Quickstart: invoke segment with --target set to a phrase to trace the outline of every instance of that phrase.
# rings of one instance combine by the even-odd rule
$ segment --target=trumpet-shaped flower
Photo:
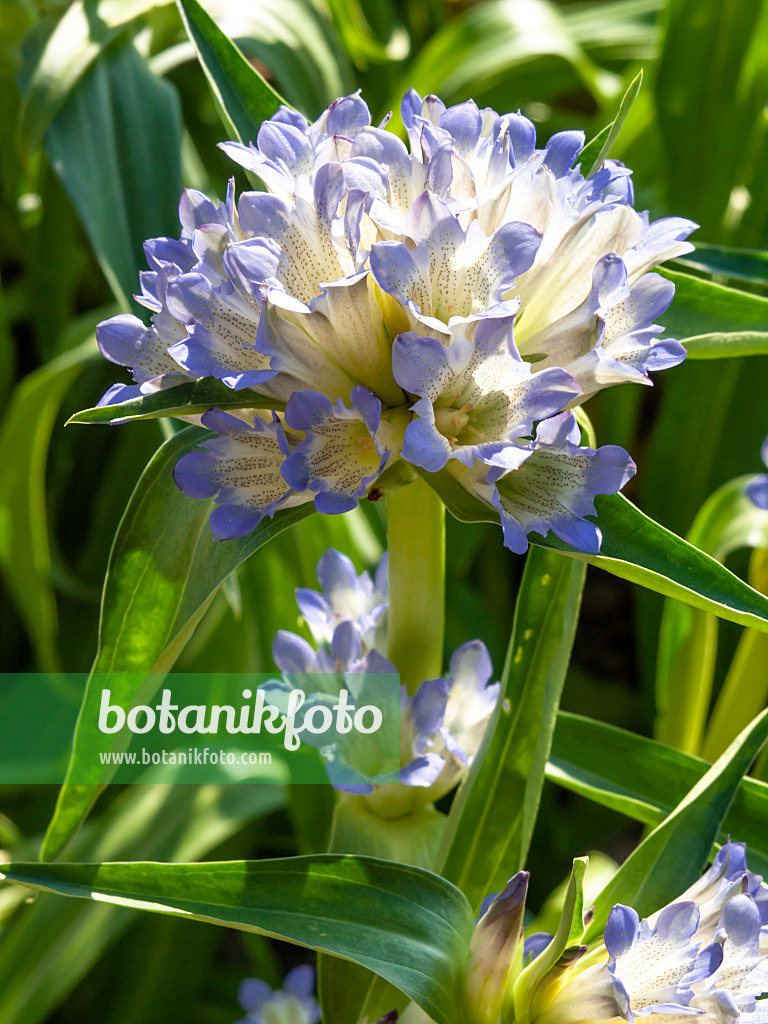
[[[401,769],[401,782],[428,790],[430,799],[436,799],[456,785],[473,761],[499,697],[500,683],[490,684],[493,668],[487,649],[481,641],[475,640],[462,645],[452,654],[447,678],[423,681],[412,698],[403,687],[401,708],[404,749],[413,756]]]
[[[616,493],[635,472],[635,465],[623,449],[610,445],[595,449],[579,446],[580,429],[573,413],[566,412],[542,422],[537,427],[536,438],[518,449],[519,468],[508,471],[493,466],[488,472],[476,465],[471,469],[462,467],[455,472],[465,486],[499,511],[506,544],[511,550],[522,553],[527,549],[527,535],[533,531],[543,536],[549,531],[581,551],[598,552],[602,539],[599,527],[584,517],[595,515],[595,495]]]
[[[388,587],[387,582],[387,555],[382,556],[373,579],[366,571],[358,575],[350,559],[345,555],[333,549],[328,549],[317,564],[317,577],[322,589],[321,593],[305,588],[296,589],[296,602],[317,643],[330,643],[337,627],[344,622],[351,622],[366,650],[374,646],[377,626],[386,615]]]
[[[556,367],[533,376],[530,365],[521,359],[514,345],[512,330],[515,306],[508,313],[479,319],[468,325],[470,337],[456,331],[449,345],[408,332],[399,335],[392,350],[395,377],[405,391],[421,397],[412,408],[417,417],[406,428],[402,452],[403,458],[432,472],[442,469],[449,459],[456,459],[471,468],[477,461],[506,469],[518,469],[528,454],[512,442],[532,434],[534,423],[559,413],[581,391],[572,376]]]
[[[379,474],[388,460],[391,451],[383,446],[385,442],[377,440],[381,419],[381,402],[367,389],[361,386],[352,389],[350,409],[339,398],[334,404],[321,393],[304,391],[295,392],[288,403],[285,414],[286,422],[291,429],[304,432],[304,439],[285,460],[282,467],[283,477],[298,494],[307,489],[317,493],[314,500],[317,511],[328,513],[345,512],[355,507],[359,498],[365,495],[368,486]]]
[[[140,300],[151,310],[150,325],[124,314],[100,325],[98,335],[103,354],[133,371],[135,386],[115,385],[101,401],[111,404],[190,380],[214,377],[242,397],[241,422],[253,405],[273,411],[272,428],[253,427],[251,437],[218,412],[203,418],[203,425],[221,434],[217,443],[204,442],[197,462],[188,458],[177,478],[188,494],[220,495],[215,517],[220,538],[288,505],[312,500],[322,512],[350,509],[398,459],[433,472],[447,466],[462,484],[500,513],[507,545],[524,551],[528,532],[550,530],[585,551],[600,544],[591,497],[619,489],[631,473],[632,461],[616,449],[580,449],[558,417],[602,388],[625,382],[649,383],[649,374],[680,362],[685,351],[653,322],[671,302],[674,285],[650,271],[662,261],[689,251],[691,222],[672,217],[653,222],[634,210],[630,171],[610,160],[587,178],[578,162],[584,134],[561,131],[538,149],[534,125],[519,113],[499,114],[468,101],[448,108],[434,95],[423,99],[410,90],[401,105],[410,148],[383,125],[374,126],[359,94],[337,100],[313,123],[284,107],[262,125],[254,144],[224,143],[224,151],[267,183],[268,192],[246,192],[217,206],[191,190],[181,198],[181,238],[151,240]],[[277,459],[286,491],[263,461],[268,447]],[[207,486],[190,483],[192,466],[208,480]]]
[[[189,453],[180,459],[174,470],[174,479],[183,492],[194,498],[215,498],[219,507],[211,514],[211,528],[216,539],[230,539],[246,535],[266,516],[271,516],[278,507],[290,507],[307,501],[312,495],[294,492],[289,486],[280,472],[289,448],[285,432],[275,415],[270,423],[256,416],[251,424],[219,410],[211,409],[202,416],[202,424],[218,434],[214,439],[203,443],[203,451]]]

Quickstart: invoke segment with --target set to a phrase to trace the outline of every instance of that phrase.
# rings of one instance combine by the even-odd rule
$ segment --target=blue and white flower
[[[585,945],[573,945],[537,979],[523,1004],[524,975],[518,973],[543,953],[553,937],[539,932],[526,939],[522,957],[510,983],[509,942],[497,942],[498,954],[486,956],[487,977],[501,979],[495,984],[482,986],[474,976],[474,990],[482,992],[482,1000],[468,1003],[469,1019],[478,1024],[506,1024],[514,1000],[516,1024],[597,1024],[652,1016],[662,1024],[684,1024],[694,1019],[704,1024],[764,1024],[768,1019],[768,1001],[759,1001],[768,991],[768,956],[760,947],[764,929],[760,908],[768,891],[746,868],[744,844],[729,843],[720,850],[710,870],[677,900],[642,921],[632,907],[615,905],[608,916],[603,943],[591,949]],[[517,924],[522,915],[519,891],[526,880],[516,875],[502,893],[485,901],[472,949],[476,949],[492,921],[497,936],[504,936],[505,917]],[[468,979],[478,969],[471,952]]]
[[[412,698],[402,687],[401,704],[401,728],[403,739],[404,762],[399,780],[407,785],[424,788],[432,801],[454,787],[466,773],[480,747],[484,734],[499,698],[500,683],[491,683],[493,668],[487,648],[481,641],[475,640],[462,645],[451,656],[447,678],[423,681]]]
[[[279,469],[287,490],[279,495],[273,467],[263,476],[243,451],[243,437],[222,414],[210,414],[203,425],[225,428],[200,465],[215,477],[226,516],[243,526],[290,504],[311,501],[323,512],[343,512],[376,487],[378,477],[400,460],[431,471],[445,468],[502,516],[506,544],[524,551],[528,532],[558,528],[560,538],[591,552],[600,541],[591,498],[619,489],[631,473],[631,460],[614,449],[581,449],[557,417],[603,388],[627,381],[649,384],[649,373],[675,365],[686,353],[653,322],[671,302],[674,286],[651,270],[662,261],[688,251],[692,222],[670,217],[653,223],[634,210],[630,171],[611,160],[587,179],[577,162],[585,138],[581,132],[560,132],[539,149],[533,124],[518,113],[501,115],[468,102],[448,108],[434,95],[423,99],[410,90],[401,106],[410,149],[382,124],[376,128],[359,94],[339,99],[314,124],[285,107],[261,126],[255,145],[222,144],[227,153],[266,182],[269,192],[244,192],[237,202],[231,185],[224,204],[215,205],[198,193],[186,192],[181,203],[182,236],[148,242],[141,301],[152,311],[150,326],[124,314],[100,325],[99,340],[105,356],[132,369],[136,388],[113,387],[103,401],[111,403],[190,380],[213,377],[243,397],[242,410],[268,405],[274,438],[285,442]],[[235,410],[231,418],[250,421],[253,414]]]
[[[416,417],[406,428],[402,451],[402,458],[433,473],[443,468],[449,459],[456,459],[471,469],[478,462],[507,469],[518,469],[528,454],[512,442],[531,435],[535,423],[557,414],[581,392],[572,376],[557,367],[532,375],[530,364],[521,360],[513,341],[513,324],[517,303],[496,307],[497,315],[484,317],[464,326],[466,334],[455,329],[448,344],[410,332],[400,334],[393,347],[393,366],[396,379],[405,391],[420,398],[411,408]]]
[[[202,416],[202,425],[217,433],[217,437],[203,443],[203,451],[189,453],[181,458],[174,469],[174,480],[183,493],[195,498],[216,498],[218,507],[211,513],[210,522],[214,537],[218,540],[240,537],[250,533],[265,516],[271,516],[278,507],[285,508],[306,502],[312,496],[291,490],[280,471],[290,450],[286,433],[274,413],[270,422],[255,413],[252,423],[212,408]]]
[[[333,549],[328,549],[317,564],[317,576],[322,592],[300,587],[296,591],[297,605],[317,643],[330,643],[337,627],[344,622],[351,622],[366,649],[376,647],[376,633],[381,623],[385,623],[388,596],[387,555],[382,556],[373,578],[365,571],[358,575],[349,557]]]
[[[557,537],[580,550],[595,553],[599,550],[602,538],[599,527],[585,517],[596,515],[594,500],[597,495],[616,493],[635,472],[635,465],[623,449],[609,445],[595,449],[579,446],[580,429],[573,413],[566,412],[539,423],[535,439],[518,447],[519,468],[507,471],[494,467],[487,471],[476,464],[472,469],[462,466],[452,470],[465,487],[497,509],[500,515],[506,546],[518,553],[526,551],[528,534],[534,531],[543,537],[550,531]]]
[[[367,676],[397,675],[397,668],[385,657],[387,610],[386,555],[382,558],[373,581],[367,573],[357,574],[351,560],[331,548],[321,557],[316,571],[324,593],[301,588],[296,591],[297,603],[311,630],[317,646],[284,629],[277,632],[272,646],[273,659],[285,677],[275,684],[275,692],[286,694],[296,685],[311,693],[314,673],[328,674],[331,689],[344,684],[351,693],[358,693]],[[432,802],[451,789],[463,778],[477,753],[499,698],[500,683],[491,681],[494,669],[486,646],[477,639],[460,646],[451,657],[446,677],[423,681],[413,696],[400,686],[400,770],[392,780],[417,790],[419,803]],[[337,750],[328,766],[330,779],[337,788],[359,793],[373,793],[374,784],[344,773],[341,752]],[[308,699],[325,699],[327,688]]]
[[[321,1017],[321,1010],[314,995],[315,985],[315,971],[310,965],[301,965],[290,970],[285,978],[281,989],[274,990],[265,982],[259,979],[247,979],[239,986],[238,1001],[247,1014],[237,1024],[318,1024]]]
[[[758,476],[747,485],[745,492],[747,496],[759,509],[768,510],[768,474],[763,474]],[[768,467],[768,439],[767,437],[762,446],[761,453],[764,464]]]

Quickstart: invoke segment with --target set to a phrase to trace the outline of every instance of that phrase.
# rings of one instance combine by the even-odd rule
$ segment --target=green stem
[[[423,680],[440,677],[442,670],[445,610],[445,510],[441,499],[423,480],[418,479],[413,483],[400,489],[387,498],[387,539],[389,559],[388,653],[409,693],[413,693]]]

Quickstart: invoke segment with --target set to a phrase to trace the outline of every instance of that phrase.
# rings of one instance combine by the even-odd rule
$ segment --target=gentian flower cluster
[[[320,1007],[314,996],[315,982],[315,971],[310,965],[301,965],[290,970],[284,980],[282,989],[273,991],[267,983],[259,979],[247,979],[239,986],[238,1001],[248,1015],[237,1024],[318,1024],[321,1017]]]
[[[278,509],[312,501],[321,513],[345,512],[374,490],[378,477],[400,460],[425,473],[448,469],[471,493],[500,513],[507,547],[522,553],[530,532],[552,533],[583,551],[597,551],[602,537],[590,517],[595,495],[617,493],[636,468],[627,453],[614,446],[583,448],[573,409],[602,388],[626,382],[650,383],[648,374],[680,363],[686,351],[653,323],[673,298],[674,287],[651,268],[692,248],[685,240],[696,225],[675,217],[652,222],[634,209],[630,170],[609,159],[589,178],[578,164],[584,133],[561,131],[538,149],[534,124],[518,113],[500,115],[470,101],[448,108],[433,95],[423,99],[411,89],[401,104],[409,148],[384,124],[373,126],[366,103],[357,94],[337,100],[313,123],[284,107],[262,125],[255,145],[221,144],[225,152],[266,184],[267,192],[244,192],[236,202],[232,184],[221,205],[190,189],[180,200],[181,237],[147,241],[148,271],[142,275],[140,301],[151,313],[150,325],[125,314],[104,322],[96,333],[104,356],[131,369],[136,385],[115,385],[101,401],[110,404],[205,377],[218,380],[244,399],[241,411],[206,411],[201,422],[216,436],[179,462],[174,476],[181,490],[195,498],[217,497],[211,524],[216,539],[243,536]]]
[[[633,908],[616,904],[609,914],[602,943],[596,948],[577,944],[567,949],[535,983],[524,1006],[519,997],[527,969],[547,948],[553,937],[539,932],[525,940],[521,958],[519,945],[528,874],[520,871],[502,892],[486,899],[471,946],[465,993],[469,1021],[503,1024],[514,1018],[516,1024],[578,1024],[625,1019],[630,1024],[637,1018],[653,1015],[660,1024],[676,1024],[697,1019],[703,1024],[761,1024],[768,1020],[768,1002],[756,1001],[768,991],[768,891],[760,877],[748,872],[744,844],[730,842],[719,851],[710,869],[676,901],[641,921]]]
[[[367,676],[396,674],[396,668],[376,647],[386,648],[387,579],[385,554],[373,579],[366,572],[358,575],[349,557],[331,549],[320,558],[317,571],[322,593],[302,588],[296,591],[297,602],[318,646],[314,647],[297,634],[279,630],[273,644],[273,658],[285,677],[276,687],[288,693],[298,682],[305,688],[311,688],[302,677],[307,674],[324,673],[342,675],[351,694],[357,693]],[[433,801],[457,784],[471,765],[499,697],[499,683],[490,683],[494,669],[485,645],[476,639],[461,646],[451,656],[447,677],[423,681],[412,697],[403,685],[400,690],[400,768],[391,781],[420,789],[423,801]],[[372,794],[375,785],[356,772],[342,754],[339,750],[324,751],[330,780],[339,790]]]
[[[754,478],[746,487],[745,492],[748,498],[761,510],[768,510],[768,474],[762,474]],[[761,453],[764,464],[768,467],[768,439],[767,437],[762,446]]]

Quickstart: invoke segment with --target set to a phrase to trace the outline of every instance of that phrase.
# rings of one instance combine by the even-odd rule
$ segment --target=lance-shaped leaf
[[[196,0],[178,0],[179,9],[187,32],[193,43],[228,132],[230,136],[246,145],[256,140],[261,122],[274,114],[283,101],[246,59],[240,50],[218,27],[211,17]]]
[[[178,233],[178,200],[181,189],[181,113],[178,95],[170,84],[155,77],[131,41],[105,51],[77,82],[45,134],[46,151],[83,224],[103,272],[117,300],[128,310],[137,284],[139,269],[144,266],[143,241],[148,237]]]
[[[733,281],[740,281],[752,284],[764,285],[768,283],[768,254],[764,251],[706,244],[697,240],[695,252],[675,260],[673,265],[685,268],[690,268],[698,272],[711,276],[726,277]]]
[[[701,749],[702,734],[709,709],[714,676],[718,634],[717,621],[711,615],[682,605],[678,601],[666,600],[660,629],[656,676],[656,698],[658,713],[655,733],[660,740],[690,753],[702,752],[708,760],[712,761],[764,705],[757,686],[749,688],[753,701],[737,699],[743,706],[737,716],[738,725],[717,748]],[[731,552],[743,547],[768,547],[768,513],[756,507],[744,492],[755,476],[744,476],[728,482],[711,495],[699,511],[688,534],[689,541],[722,563]],[[723,697],[721,693],[718,703],[720,708]]]
[[[765,354],[768,350],[768,298],[686,274],[665,269],[660,272],[675,284],[675,300],[659,320],[671,335],[685,344],[689,359],[713,359]]]
[[[580,164],[582,173],[589,177],[595,174],[601,167],[618,137],[624,122],[641,88],[643,77],[642,69],[629,86],[622,99],[616,117],[591,140],[584,147],[577,158]]]
[[[455,799],[447,828],[442,873],[463,890],[475,908],[488,892],[501,890],[509,877],[524,866],[536,818],[557,711],[575,633],[586,567],[553,551],[535,547],[529,552],[522,580],[503,678],[503,700],[488,731],[484,745]]]
[[[703,871],[740,782],[768,737],[768,711],[764,711],[741,733],[722,756],[687,794],[667,818],[645,838],[621,866],[595,902],[595,917],[586,932],[586,941],[591,941],[601,933],[612,906],[619,902],[634,907],[641,916],[646,916],[671,901],[695,881]]]
[[[261,396],[250,390],[234,391],[219,381],[212,378],[203,378],[120,403],[96,407],[79,411],[68,420],[68,424],[111,424],[170,416],[179,417],[199,415],[212,408],[265,409],[284,410],[285,403],[274,399]]]
[[[5,879],[31,888],[204,921],[236,929],[255,932],[339,956],[367,967],[399,988],[425,1010],[438,1024],[453,1024],[460,978],[474,924],[466,899],[452,884],[427,871],[366,857],[319,855],[261,861],[188,864],[131,863],[79,864],[13,864],[3,868]]]
[[[546,773],[549,780],[594,802],[649,825],[657,826],[699,781],[710,767],[707,762],[648,738],[581,716],[560,711],[558,718]],[[747,844],[750,868],[760,874],[768,875],[768,835],[763,824],[768,817],[768,784],[749,778],[743,778],[721,827],[717,842],[724,843],[728,835]]]
[[[24,97],[19,122],[19,137],[26,150],[32,152],[39,147],[46,130],[72,89],[93,62],[127,25],[153,8],[171,0],[102,0],[98,3],[75,0],[66,10],[45,41],[32,66],[24,65],[21,71]]]
[[[273,537],[314,512],[311,503],[277,513],[242,539],[214,542],[208,523],[213,501],[191,499],[181,493],[173,481],[172,472],[177,460],[210,433],[201,428],[187,427],[163,445],[151,461],[139,481],[118,528],[110,558],[103,593],[98,648],[91,679],[111,672],[112,700],[127,709],[132,706],[140,690],[145,700],[156,690],[220,586],[239,564]],[[102,735],[98,730],[98,704],[101,686],[95,683],[87,688],[76,729],[69,769],[43,848],[43,859],[51,858],[74,832],[96,798],[103,781],[103,770],[93,744]]]
[[[517,979],[514,986],[514,997],[515,1017],[525,1019],[526,1011],[532,995],[540,984],[545,981],[546,975],[555,968],[565,951],[579,942],[584,931],[583,910],[583,881],[589,858],[576,858],[573,863],[573,867],[567,888],[560,922],[557,930],[551,941],[541,953],[525,968]]]
[[[651,519],[620,494],[596,497],[597,521],[603,536],[600,553],[596,555],[575,551],[549,534],[545,539],[533,533],[529,538],[532,544],[562,551],[572,557],[597,566],[615,575],[723,618],[768,633],[768,598],[752,588],[708,555]],[[435,474],[420,471],[422,475],[441,496],[450,512],[461,521],[499,523],[495,511],[473,496],[443,469]]]
[[[95,345],[92,340],[60,356],[25,377],[14,391],[6,408],[0,434],[0,570],[18,607],[35,648],[37,663],[41,669],[56,671],[58,663],[56,649],[57,611],[51,576],[51,564],[46,505],[45,472],[50,438],[62,399],[88,360],[96,356]]]
[[[127,787],[101,819],[80,831],[71,851],[81,861],[104,857],[182,861],[201,859],[219,844],[236,834],[245,824],[285,805],[286,787],[266,784],[254,787],[166,785],[149,784]],[[0,1018],[7,1024],[36,1024],[46,1018],[139,915],[124,908],[83,901],[63,900],[50,896],[39,899],[0,933]],[[151,770],[141,782],[154,783]]]

